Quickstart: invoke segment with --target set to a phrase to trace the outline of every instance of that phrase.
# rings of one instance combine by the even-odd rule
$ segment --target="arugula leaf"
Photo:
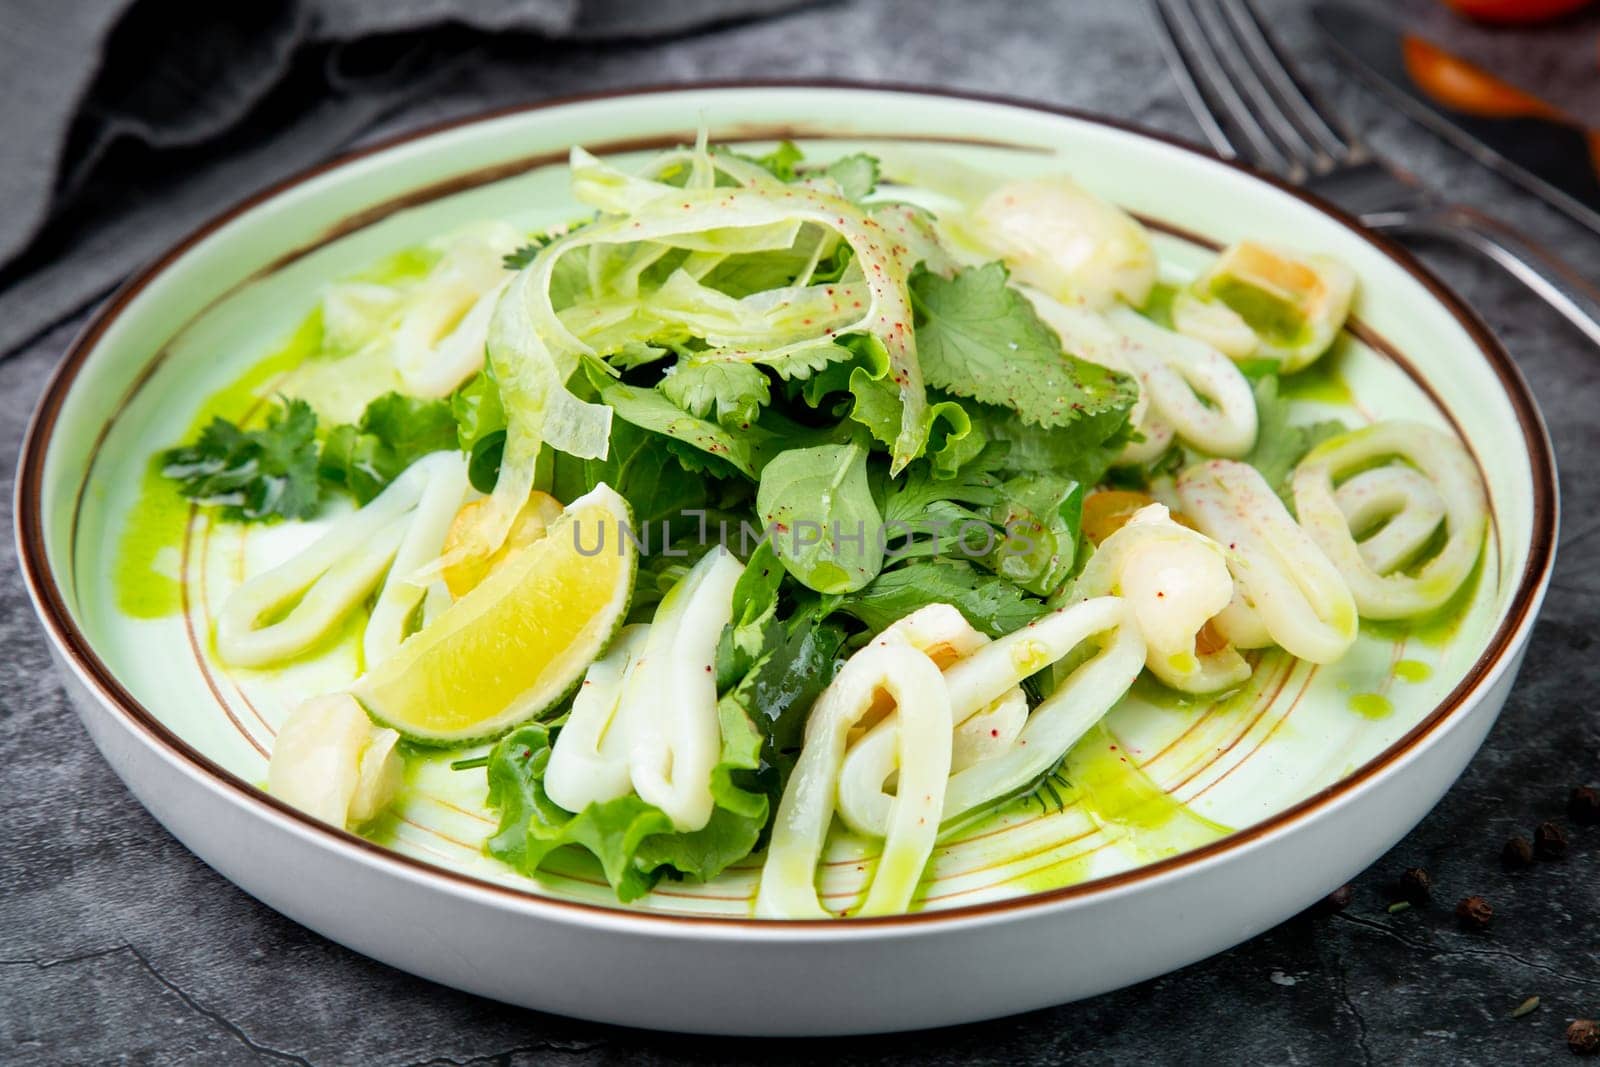
[[[775,623],[780,589],[786,573],[769,539],[757,546],[734,589],[732,617],[719,642],[717,658],[718,691],[727,690],[748,674],[769,643]]]
[[[868,196],[876,189],[880,172],[880,164],[877,158],[865,153],[855,153],[837,160],[825,167],[822,173],[838,182],[845,198],[858,202]]]
[[[391,392],[370,401],[357,424],[346,424],[333,429],[323,447],[319,463],[319,473],[326,483],[347,488],[362,505],[370,501],[417,459],[432,452],[456,449],[458,442],[457,420],[451,401],[422,399]]]
[[[1254,389],[1258,418],[1257,442],[1243,460],[1258,469],[1269,486],[1283,495],[1292,472],[1307,452],[1321,442],[1346,431],[1346,427],[1338,420],[1326,420],[1306,425],[1290,425],[1291,403],[1280,396],[1279,381],[1277,375],[1266,375],[1257,382]]]
[[[886,571],[863,589],[838,599],[831,609],[855,618],[872,631],[879,631],[912,612],[933,603],[949,603],[956,607],[973,627],[994,638],[1013,631],[1040,617],[1047,609],[1045,603],[1024,593],[1017,585],[1002,577],[984,572],[966,560],[933,559],[913,562]]]
[[[725,698],[717,707],[723,739],[720,761],[712,771],[711,788],[716,805],[708,825],[691,833],[677,833],[668,815],[634,794],[591,805],[578,814],[569,813],[552,802],[543,785],[554,739],[551,728],[537,722],[520,727],[497,743],[488,758],[488,805],[501,811],[497,831],[484,844],[487,853],[532,877],[553,850],[572,845],[592,853],[620,900],[627,902],[647,893],[664,875],[709,880],[754,849],[769,812],[769,799],[763,792],[746,789],[735,780],[741,775],[753,782],[763,739],[737,701]]]
[[[756,496],[757,511],[771,534],[774,550],[789,572],[807,587],[826,593],[841,593],[858,589],[871,580],[883,566],[882,522],[867,476],[867,448],[852,443],[789,449],[778,454],[763,470]]]
[[[836,675],[848,632],[839,623],[825,619],[825,613],[816,601],[784,621],[770,620],[766,626],[765,648],[730,694],[739,702],[762,735],[760,785],[771,798],[779,798],[802,745],[805,721],[814,703]]]
[[[961,271],[949,280],[922,267],[911,275],[910,290],[917,314],[916,337],[918,354],[928,385],[1015,411],[1031,425],[1050,428],[1131,408],[1138,395],[1132,378],[1065,354],[1055,333],[1040,319],[1025,296],[1009,286],[1007,269],[998,262]]]
[[[673,403],[698,418],[713,416],[720,425],[729,430],[749,429],[759,416],[761,408],[770,402],[770,386],[766,375],[753,364],[728,360],[691,360],[680,360],[656,386]]]
[[[204,506],[222,507],[225,518],[238,521],[262,521],[280,518],[308,518],[316,512],[320,499],[315,413],[304,400],[285,399],[269,413],[264,428],[246,431],[219,416],[206,426],[195,443],[166,451],[161,458],[163,476],[178,482],[179,493]]]

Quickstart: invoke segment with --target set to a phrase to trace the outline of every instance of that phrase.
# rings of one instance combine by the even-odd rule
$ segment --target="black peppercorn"
[[[1584,826],[1600,825],[1600,792],[1591,787],[1577,787],[1572,790],[1569,796],[1567,808],[1568,813],[1575,823]]]
[[[1325,913],[1331,913],[1343,911],[1352,902],[1354,893],[1352,885],[1346,884],[1333,891],[1319,902],[1318,910]]]
[[[1567,1042],[1573,1053],[1580,1055],[1592,1055],[1600,1051],[1600,1023],[1589,1019],[1578,1019],[1569,1025],[1566,1031]]]
[[[1501,850],[1501,861],[1504,868],[1509,871],[1521,870],[1531,866],[1534,862],[1534,848],[1527,839],[1519,835],[1508,839]]]
[[[1431,894],[1432,882],[1431,877],[1425,869],[1419,867],[1406,869],[1401,875],[1397,885],[1397,897],[1419,906],[1427,903]]]
[[[1542,860],[1559,860],[1566,856],[1568,844],[1566,836],[1559,824],[1549,821],[1541,823],[1535,830],[1533,843],[1536,855]]]
[[[1462,899],[1456,907],[1456,915],[1462,926],[1468,929],[1481,930],[1487,928],[1493,916],[1493,908],[1482,896],[1470,896]]]

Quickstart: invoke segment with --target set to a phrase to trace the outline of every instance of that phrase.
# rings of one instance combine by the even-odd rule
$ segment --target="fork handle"
[[[1444,238],[1480,253],[1503,268],[1579,329],[1594,343],[1600,346],[1600,291],[1552,252],[1524,238],[1514,230],[1485,213],[1461,204],[1423,210],[1370,215],[1363,219],[1371,228],[1386,232],[1417,233]]]

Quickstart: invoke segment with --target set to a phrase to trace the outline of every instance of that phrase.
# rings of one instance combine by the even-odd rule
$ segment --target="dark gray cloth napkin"
[[[0,4],[0,347],[2,355],[92,301],[212,213],[343,146],[471,57],[485,39],[506,35],[577,41],[636,41],[796,7],[808,0],[255,0],[239,4],[208,0],[3,0]]]

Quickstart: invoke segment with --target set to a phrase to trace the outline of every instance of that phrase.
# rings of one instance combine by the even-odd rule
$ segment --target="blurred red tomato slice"
[[[1588,6],[1591,0],[1443,0],[1447,6],[1468,17],[1480,21],[1498,23],[1518,23],[1535,22],[1558,17]]]

